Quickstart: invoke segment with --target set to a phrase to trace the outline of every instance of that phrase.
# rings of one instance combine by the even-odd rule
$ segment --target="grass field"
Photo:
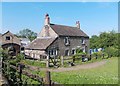
[[[107,63],[102,66],[98,67],[99,68],[88,69],[84,69],[75,71],[59,72],[52,72],[52,75],[51,76],[53,81],[55,81],[62,84],[117,84],[118,82],[118,58],[114,57],[113,58],[105,59],[106,61],[107,59]]]

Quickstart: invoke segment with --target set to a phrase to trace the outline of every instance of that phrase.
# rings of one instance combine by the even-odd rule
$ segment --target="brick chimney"
[[[51,24],[50,23],[50,21],[49,14],[46,14],[45,17],[45,25]]]
[[[76,26],[79,30],[80,28],[80,22],[78,21],[76,21]]]

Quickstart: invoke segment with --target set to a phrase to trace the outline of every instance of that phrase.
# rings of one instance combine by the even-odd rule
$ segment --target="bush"
[[[24,59],[24,55],[23,54],[19,54],[14,58],[16,59],[11,59],[10,62],[10,64],[17,65],[20,61]]]
[[[74,55],[72,56],[76,58],[77,58],[83,55],[87,55],[86,54],[85,52],[80,52],[82,53],[77,53]]]
[[[24,55],[22,54],[18,54],[16,57],[17,62],[19,62],[24,59]]]
[[[82,50],[78,48],[77,50],[76,48],[76,54],[82,53],[83,51]]]
[[[102,57],[103,52],[101,51],[97,52],[94,52],[93,55],[95,58],[97,54],[98,57]]]
[[[104,52],[108,55],[110,55],[118,57],[119,56],[118,51],[118,49],[113,47],[109,47],[105,48]]]
[[[8,54],[8,50],[7,49],[3,50],[4,49],[0,48],[0,57],[4,57],[3,58],[4,61],[8,60],[10,56]]]

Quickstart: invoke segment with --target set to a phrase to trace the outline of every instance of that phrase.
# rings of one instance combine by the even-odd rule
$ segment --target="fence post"
[[[82,55],[82,62],[84,62],[84,55]]]
[[[73,64],[75,61],[75,56],[73,56]]]
[[[104,58],[104,53],[102,54],[103,56],[103,60]]]
[[[64,65],[64,58],[65,57],[61,56],[61,65]]]
[[[0,57],[1,58],[0,61],[0,79],[2,82],[2,72],[3,64],[2,57]],[[0,85],[2,85],[1,82]]]
[[[19,78],[20,82],[19,85],[22,86],[22,65],[20,63],[18,66]]]
[[[49,67],[49,55],[47,55],[46,66],[47,67]]]
[[[50,71],[46,71],[45,82],[45,83],[47,86],[51,86],[51,80]]]
[[[90,53],[90,61],[92,57],[92,56]]]
[[[98,56],[96,53],[96,58],[97,60]]]

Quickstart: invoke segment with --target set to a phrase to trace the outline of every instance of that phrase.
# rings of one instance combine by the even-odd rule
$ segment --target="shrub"
[[[105,48],[104,52],[108,55],[117,56],[118,58],[119,54],[118,53],[118,49],[113,47],[109,47]]]
[[[16,59],[11,58],[13,59],[10,59],[10,64],[17,65],[20,61],[24,59],[24,55],[20,53],[21,54],[18,54],[15,58]]]
[[[16,56],[16,60],[19,62],[24,59],[24,55],[23,54],[19,54]]]
[[[84,52],[79,52],[81,53],[75,53],[77,54],[73,55],[76,59],[77,58],[83,55],[88,55]]]
[[[83,52],[82,49],[78,49],[80,48],[76,49],[76,54],[82,53]]]

